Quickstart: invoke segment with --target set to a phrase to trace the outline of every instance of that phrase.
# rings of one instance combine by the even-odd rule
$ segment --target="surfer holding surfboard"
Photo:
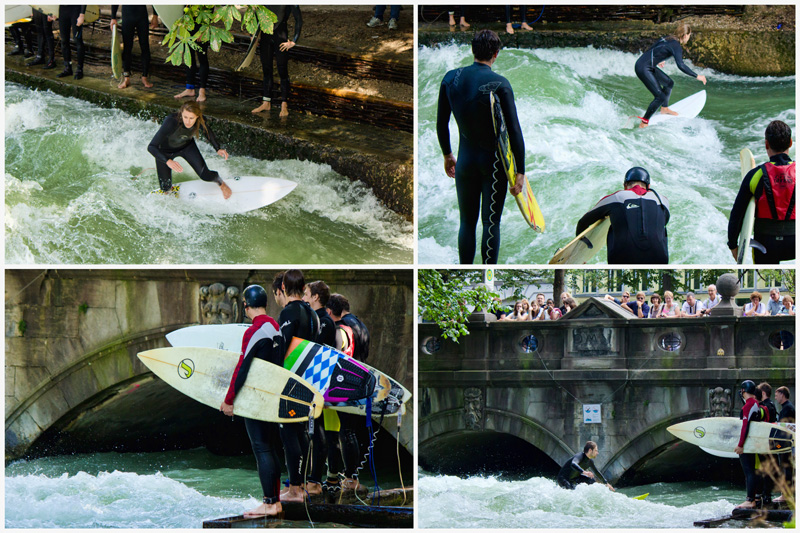
[[[299,6],[295,5],[268,5],[267,8],[277,16],[278,21],[274,26],[272,35],[260,35],[260,51],[263,79],[262,105],[252,110],[253,113],[271,110],[271,96],[273,84],[273,58],[275,58],[280,79],[281,105],[279,116],[283,117],[288,116],[289,77],[288,66],[288,51],[293,47],[299,39],[303,22]],[[288,21],[290,14],[294,19],[294,36],[292,40],[288,40]]]
[[[705,85],[707,81],[705,76],[696,74],[683,63],[681,45],[685,45],[691,37],[691,28],[684,22],[680,22],[674,35],[661,38],[648,49],[637,61],[635,65],[635,73],[653,95],[654,99],[648,107],[643,117],[639,117],[642,121],[639,127],[644,128],[649,124],[649,120],[659,107],[662,114],[678,115],[677,113],[669,109],[669,100],[674,81],[658,67],[663,67],[666,59],[673,56],[680,71],[688,75],[696,78]]]
[[[179,156],[188,162],[203,181],[215,182],[219,185],[225,200],[230,197],[231,191],[228,185],[224,183],[218,172],[209,169],[194,140],[202,129],[207,138],[219,155],[227,160],[229,156],[226,150],[222,149],[215,137],[204,121],[201,106],[195,102],[186,102],[177,113],[167,116],[147,149],[155,158],[161,192],[168,193],[172,191],[172,171],[183,172],[182,166],[173,159]]]
[[[244,289],[243,298],[245,313],[252,323],[243,336],[239,363],[231,378],[230,386],[220,409],[226,416],[233,416],[235,396],[244,384],[253,359],[259,358],[283,368],[284,343],[277,322],[266,313],[267,295],[263,287],[255,284]],[[262,505],[244,513],[244,517],[276,516],[283,511],[280,501],[280,476],[281,470],[278,455],[273,445],[278,429],[276,423],[244,418],[246,428],[257,463],[258,472],[264,496]]]
[[[481,257],[484,264],[497,264],[500,245],[500,222],[506,194],[506,176],[500,163],[492,116],[491,97],[493,93],[499,101],[507,127],[510,147],[517,170],[515,185],[508,184],[512,195],[520,195],[525,184],[525,148],[511,86],[507,79],[491,70],[501,47],[500,38],[492,30],[480,30],[472,40],[472,49],[475,61],[472,65],[450,71],[444,76],[439,93],[437,117],[437,135],[444,158],[445,173],[455,180],[460,216],[458,243],[460,264],[470,264],[474,262],[476,246],[476,231],[478,219],[482,221]],[[455,117],[459,131],[459,146],[458,161],[453,155],[450,141],[449,122],[451,114]]]
[[[765,145],[769,161],[752,169],[744,176],[730,214],[728,229],[728,246],[736,261],[742,255],[739,250],[740,234],[748,216],[748,206],[752,200],[755,204],[754,215],[750,213],[751,221],[754,216],[753,239],[757,245],[753,247],[753,259],[756,264],[776,264],[782,261],[795,259],[795,164],[788,155],[792,143],[790,127],[784,122],[777,120],[769,124],[765,132]],[[749,239],[750,235],[743,235],[745,246]]]
[[[119,90],[130,86],[131,67],[132,61],[134,35],[138,35],[141,52],[142,72],[142,83],[147,89],[154,86],[147,80],[151,56],[149,44],[149,33],[150,19],[146,5],[121,5],[122,21],[121,25],[122,35],[122,58],[123,78],[118,86]],[[112,5],[110,26],[113,33],[117,22],[117,13],[118,5]]]

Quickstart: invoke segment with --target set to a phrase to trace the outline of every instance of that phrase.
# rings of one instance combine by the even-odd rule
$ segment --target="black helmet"
[[[265,290],[262,286],[253,284],[249,286],[244,290],[243,297],[246,306],[254,308],[266,308],[267,304],[267,295]]]
[[[637,181],[645,183],[649,189],[650,181],[650,177],[648,171],[641,167],[633,167],[627,171],[625,176],[624,183],[628,183],[632,181]]]
[[[741,383],[740,390],[749,394],[756,395],[756,384],[751,380],[746,380]]]

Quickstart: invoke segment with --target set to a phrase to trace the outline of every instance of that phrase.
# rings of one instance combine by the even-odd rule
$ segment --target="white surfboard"
[[[153,7],[159,17],[168,30],[170,30],[173,24],[184,15],[184,5],[164,5],[154,4]]]
[[[738,459],[739,455],[733,452],[726,452],[712,449],[701,446],[700,447],[702,450],[711,455],[718,457],[730,459]]]
[[[240,352],[243,334],[249,325],[245,324],[225,324],[223,325],[205,325],[191,326],[171,332],[165,338],[174,346],[186,346],[221,347],[225,349]],[[363,362],[358,362],[377,376],[387,378],[390,388],[387,399],[373,405],[373,416],[378,418],[383,410],[385,416],[394,416],[405,413],[405,405],[410,400],[412,395],[410,391],[393,378]],[[343,402],[333,405],[328,405],[336,410],[366,416],[366,400],[351,402]],[[386,383],[382,378],[377,381]]]
[[[706,449],[729,453],[733,452],[738,443],[742,426],[742,421],[733,417],[709,417],[680,423],[667,428],[668,432],[682,440]],[[790,452],[795,442],[795,424],[779,423],[752,422],[749,429],[743,448],[745,453],[773,454]]]
[[[324,401],[321,394],[307,382],[292,372],[256,358],[252,363],[245,383],[236,396],[234,403],[234,414],[248,418],[273,422],[306,422],[310,414],[315,418],[320,417]],[[177,390],[198,401],[215,409],[219,409],[230,386],[231,378],[239,360],[239,353],[211,348],[193,348],[174,347],[151,350],[137,354],[138,358],[156,375]]]
[[[232,196],[226,200],[223,196],[218,183],[199,180],[192,180],[174,185],[172,192],[177,198],[212,212],[237,213],[243,213],[264,207],[280,200],[295,189],[298,183],[284,179],[256,176],[237,176],[223,181],[231,188]],[[159,191],[152,191],[156,193],[164,194]]]
[[[752,258],[752,253],[747,253],[750,249],[750,241],[754,228],[756,204],[755,198],[752,198],[748,203],[744,216],[738,240],[738,247],[737,264],[743,264],[748,256]],[[741,178],[744,178],[746,174],[756,166],[753,155],[749,149],[745,148],[740,151]]]
[[[7,24],[19,21],[22,19],[30,18],[32,15],[32,11],[30,5],[5,5],[5,23]]]
[[[554,256],[548,264],[585,264],[606,246],[608,232],[610,228],[610,218],[607,217],[594,223],[587,228],[561,249],[557,250]]]
[[[705,105],[707,96],[706,89],[701,91],[670,105],[669,108],[679,114],[675,115],[662,114],[658,110],[650,119],[649,124],[652,125],[667,120],[680,118],[689,119],[697,117]]]

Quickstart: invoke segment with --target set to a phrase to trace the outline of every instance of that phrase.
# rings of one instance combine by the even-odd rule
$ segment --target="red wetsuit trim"
[[[240,358],[231,378],[231,382],[225,398],[225,403],[229,405],[233,405],[236,393],[235,386],[238,375],[246,356],[246,351],[253,334],[257,331],[266,323],[272,324],[277,331],[278,325],[274,319],[267,315],[260,315],[253,318],[253,323],[245,332],[243,336]]]
[[[742,420],[743,422],[738,445],[739,447],[743,447],[745,441],[749,430],[749,425],[751,421],[760,421],[760,407],[755,398],[748,398],[745,403],[742,409]]]

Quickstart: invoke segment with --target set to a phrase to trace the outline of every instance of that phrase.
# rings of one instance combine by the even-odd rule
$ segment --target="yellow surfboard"
[[[606,246],[608,232],[610,228],[610,217],[606,217],[597,221],[588,227],[565,246],[557,251],[548,264],[585,264],[597,254],[602,248]]]
[[[514,158],[509,141],[508,133],[499,101],[492,92],[490,96],[493,123],[497,140],[498,155],[511,186],[516,185],[517,172]],[[544,232],[545,226],[545,221],[531,188],[530,181],[526,179],[526,183],[521,193],[514,196],[525,221],[537,232]]]

